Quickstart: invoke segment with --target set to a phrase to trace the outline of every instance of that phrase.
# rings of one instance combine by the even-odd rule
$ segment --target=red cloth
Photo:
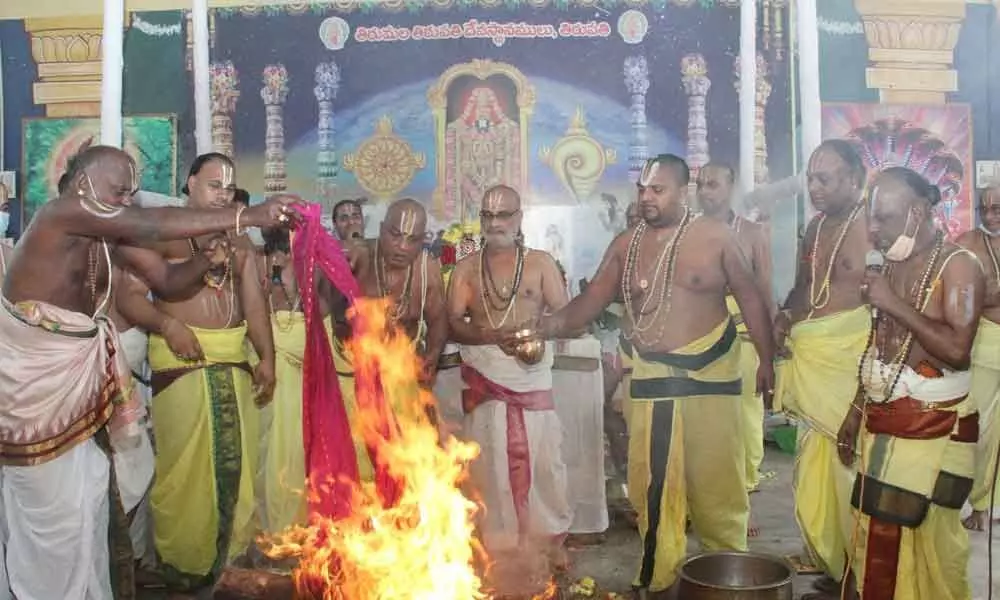
[[[306,346],[303,364],[303,434],[310,517],[320,516],[338,519],[351,513],[352,488],[360,481],[351,429],[333,361],[332,352],[317,294],[316,276],[319,271],[353,304],[360,295],[360,287],[355,279],[340,243],[327,233],[320,222],[321,208],[317,203],[297,207],[304,221],[296,231],[292,245],[293,263],[300,291],[306,326]],[[384,503],[393,504],[398,496],[400,486],[377,457],[378,443],[367,446],[374,467],[376,488]],[[359,393],[357,399],[359,409],[363,410],[375,404],[379,415],[386,416],[379,428],[383,439],[391,438],[395,426],[388,421],[391,414],[382,393],[363,394]],[[355,385],[358,390],[378,390],[377,365],[369,365],[355,371]],[[355,337],[360,335],[366,325],[356,316],[351,320]]]

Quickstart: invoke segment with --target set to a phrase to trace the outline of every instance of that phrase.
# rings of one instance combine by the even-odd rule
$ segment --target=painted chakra
[[[414,152],[410,144],[393,132],[392,121],[388,116],[383,116],[376,125],[376,132],[361,144],[354,153],[344,155],[344,169],[353,172],[360,186],[367,192],[380,199],[389,199],[404,190],[412,181],[416,172],[426,166],[426,156],[422,153]]]

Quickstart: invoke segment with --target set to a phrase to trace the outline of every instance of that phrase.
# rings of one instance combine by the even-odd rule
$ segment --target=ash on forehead
[[[510,199],[514,201],[515,208],[519,208],[521,203],[520,197],[517,191],[511,187],[504,185],[497,185],[488,189],[485,193],[483,199],[482,206],[488,210],[495,211],[504,204],[506,200]]]
[[[653,158],[647,160],[640,174],[638,185],[648,186],[656,175],[663,169],[669,169],[677,179],[677,185],[686,186],[690,181],[690,170],[686,162],[679,156],[672,154],[661,154]]]

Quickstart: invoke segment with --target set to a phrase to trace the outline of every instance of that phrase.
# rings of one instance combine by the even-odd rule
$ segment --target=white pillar
[[[206,0],[192,0],[193,56],[193,72],[195,103],[196,145],[198,155],[213,151],[211,129],[212,125],[210,81],[208,5]]]
[[[100,144],[122,148],[122,94],[124,17],[125,13],[124,0],[104,0],[102,43],[101,129]]]
[[[746,194],[754,189],[755,181],[754,167],[755,159],[755,147],[756,71],[756,0],[741,0],[740,21],[740,51],[739,138],[739,170],[741,187]]]
[[[798,73],[800,102],[801,142],[801,164],[805,165],[812,153],[822,142],[820,85],[819,76],[819,48],[816,0],[797,0],[796,13],[797,17]]]

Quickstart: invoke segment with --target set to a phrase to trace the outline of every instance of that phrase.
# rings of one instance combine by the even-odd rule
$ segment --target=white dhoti
[[[111,441],[126,444],[134,440],[131,425],[137,415],[131,403],[126,410],[114,408],[127,384],[127,364],[118,349],[118,336],[110,322],[42,303],[28,302],[12,305],[5,300],[0,310],[0,431],[0,466],[4,516],[9,530],[6,563],[12,593],[20,600],[85,599],[104,600],[112,597],[109,566],[109,459],[92,437],[111,421],[121,424],[111,432]]]
[[[562,428],[552,400],[552,347],[549,343],[544,359],[536,365],[528,366],[503,353],[497,346],[466,346],[462,348],[463,408],[466,414],[464,432],[466,437],[480,445],[481,453],[471,466],[471,479],[480,495],[485,508],[480,526],[486,548],[490,553],[513,550],[530,541],[547,541],[564,536],[572,525],[573,515],[567,500],[567,472],[561,456]]]
[[[463,386],[459,367],[461,363],[460,351],[458,346],[453,344],[447,344],[438,362],[438,369],[433,391],[436,400],[439,419],[443,419],[446,430],[457,435],[461,434],[464,417],[461,398]]]
[[[138,440],[138,445],[114,453],[115,471],[123,508],[127,514],[131,515],[130,530],[134,558],[145,566],[151,566],[155,556],[152,539],[150,512],[147,493],[152,483],[155,461],[148,424],[143,422],[143,433]],[[148,335],[140,329],[132,328],[120,334],[123,350],[132,374],[133,385],[144,407],[148,407],[151,396],[151,389],[141,381],[139,377],[148,377],[147,363]]]

